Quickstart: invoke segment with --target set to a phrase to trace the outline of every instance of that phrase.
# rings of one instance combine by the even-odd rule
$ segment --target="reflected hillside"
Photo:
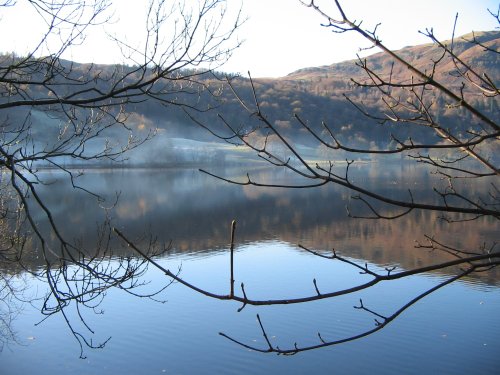
[[[145,246],[153,235],[160,243],[172,241],[171,255],[178,253],[190,253],[197,257],[203,252],[221,251],[228,248],[230,223],[234,218],[238,221],[236,243],[240,244],[275,239],[294,244],[300,243],[315,250],[329,251],[333,248],[344,255],[381,265],[398,265],[404,268],[412,268],[449,259],[445,254],[415,248],[415,240],[425,244],[425,235],[455,246],[473,248],[498,239],[498,222],[482,218],[473,222],[448,224],[438,218],[438,213],[415,211],[397,220],[356,219],[348,217],[345,206],[350,206],[352,214],[364,215],[369,213],[340,186],[326,186],[314,189],[297,189],[261,188],[234,185],[215,179],[194,169],[116,169],[112,170],[89,170],[78,180],[82,186],[106,198],[102,204],[84,192],[71,190],[68,184],[61,182],[59,174],[49,170],[43,173],[45,181],[51,183],[40,190],[57,223],[66,238],[80,241],[90,249],[95,244],[97,229],[108,213],[112,223],[130,238]],[[407,166],[384,167],[368,164],[353,171],[352,179],[361,179],[380,190],[390,189],[393,196],[408,194],[409,187],[415,197],[431,202],[435,198],[422,196],[423,187],[440,181],[432,181],[432,175],[415,175],[415,170]],[[261,181],[290,181],[297,178],[286,172],[254,167],[247,172]],[[243,181],[248,177],[239,169],[219,168],[216,173]],[[36,268],[42,265],[41,257],[30,251],[28,263]],[[490,282],[496,282],[499,278],[498,271],[484,276]],[[35,217],[48,232],[48,224],[43,222],[44,216],[40,214]],[[114,255],[125,254],[128,250],[119,247],[118,243]],[[397,214],[384,207],[386,214]]]

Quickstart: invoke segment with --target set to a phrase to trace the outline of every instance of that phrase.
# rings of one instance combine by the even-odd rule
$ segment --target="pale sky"
[[[282,76],[304,67],[325,65],[354,58],[360,47],[366,47],[367,43],[353,33],[339,35],[320,25],[323,20],[316,12],[301,5],[298,0],[228,0],[230,11],[236,11],[243,3],[243,13],[248,19],[238,32],[239,39],[244,40],[242,47],[235,51],[232,58],[224,67],[224,71],[246,74],[247,70],[255,77],[273,77]],[[451,36],[455,15],[459,14],[456,34],[460,35],[473,31],[491,30],[499,26],[487,10],[498,11],[498,0],[420,0],[416,1],[394,0],[340,0],[350,18],[363,21],[364,28],[371,29],[380,21],[379,36],[393,50],[408,45],[426,43],[427,39],[417,32],[432,26],[439,38],[447,39]],[[144,10],[148,0],[113,0],[115,24],[96,28],[89,35],[83,45],[64,57],[80,62],[111,63],[122,63],[123,59],[114,45],[107,41],[106,30],[129,40],[138,40],[143,33]],[[21,54],[32,48],[43,32],[44,26],[38,22],[36,15],[25,0],[17,0],[17,5],[10,8],[0,8],[0,51],[5,52],[15,51]],[[317,0],[317,3],[332,8],[333,0]]]

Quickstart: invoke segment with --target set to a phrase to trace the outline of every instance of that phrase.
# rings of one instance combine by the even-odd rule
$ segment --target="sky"
[[[243,41],[242,46],[235,50],[231,58],[220,70],[228,72],[246,74],[250,72],[253,77],[280,77],[304,67],[327,65],[354,58],[361,48],[369,45],[355,33],[336,34],[320,24],[324,21],[314,10],[305,7],[297,0],[228,0],[229,14],[227,18],[229,22],[242,6],[242,15],[248,19],[238,30],[237,39]],[[423,44],[429,41],[418,31],[432,27],[439,39],[449,39],[452,33],[455,16],[458,12],[458,20],[456,34],[460,35],[474,31],[492,30],[499,26],[487,9],[497,12],[499,5],[498,0],[420,0],[416,1],[396,0],[340,0],[347,16],[356,20],[363,20],[363,26],[371,31],[377,23],[382,23],[378,28],[379,36],[388,47],[396,49],[409,45]],[[80,62],[111,63],[124,63],[118,48],[106,37],[109,32],[140,47],[144,29],[145,10],[148,0],[114,0],[110,15],[113,22],[92,28],[83,43],[63,57]],[[0,9],[0,51],[23,54],[33,48],[46,28],[26,0],[17,0],[16,6]],[[316,3],[336,16],[332,0],[317,0]]]

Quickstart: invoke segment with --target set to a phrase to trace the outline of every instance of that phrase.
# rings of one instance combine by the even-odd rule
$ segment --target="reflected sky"
[[[166,304],[137,298],[116,289],[111,290],[101,306],[105,313],[101,315],[82,312],[95,331],[94,340],[101,340],[111,336],[111,340],[103,350],[89,351],[87,360],[78,359],[78,350],[60,318],[55,316],[39,325],[40,313],[28,306],[15,323],[20,345],[11,347],[0,354],[0,370],[3,375],[31,373],[44,374],[62,373],[81,374],[137,373],[150,374],[251,374],[331,373],[332,368],[341,373],[366,374],[376,368],[378,372],[390,374],[463,373],[495,374],[498,369],[498,360],[500,324],[496,318],[500,307],[500,291],[495,288],[476,289],[465,283],[453,284],[422,301],[375,335],[347,344],[291,356],[267,355],[246,350],[217,335],[223,332],[250,344],[265,347],[265,343],[256,320],[256,313],[260,315],[273,343],[285,347],[298,343],[304,345],[318,342],[318,332],[326,339],[345,337],[373,327],[373,316],[352,308],[362,298],[367,306],[382,314],[389,314],[415,295],[438,282],[440,278],[420,276],[385,284],[355,295],[298,305],[257,307],[248,306],[238,313],[239,303],[211,300],[175,284],[168,288],[162,297],[167,299]],[[236,255],[236,282],[244,281],[248,295],[256,298],[298,296],[313,293],[312,278],[316,278],[321,290],[340,288],[352,282],[355,272],[341,263],[330,263],[296,250],[285,242],[265,241],[241,246]],[[225,293],[228,287],[228,254],[220,252],[203,257],[179,255],[161,260],[162,265],[174,269],[182,265],[183,277],[214,292]],[[165,282],[165,276],[153,268],[146,278],[151,282],[145,287],[153,289]],[[41,292],[45,286],[33,280],[30,287]],[[78,324],[77,316],[70,315]]]

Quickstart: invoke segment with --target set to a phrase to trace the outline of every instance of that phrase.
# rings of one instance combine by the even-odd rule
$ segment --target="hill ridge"
[[[500,50],[500,30],[488,30],[484,31],[472,32],[454,38],[454,50],[462,54],[465,50],[473,48],[483,49],[479,46],[471,42],[474,38],[482,44],[495,44],[497,51]],[[304,74],[307,76],[315,73],[320,74],[339,72],[339,74],[356,74],[355,69],[347,69],[348,65],[352,68],[358,59],[351,59],[327,65],[304,67],[277,79],[303,79]],[[427,50],[427,54],[438,50],[440,48],[433,42],[406,46],[393,51],[405,57],[410,57],[414,53],[419,56],[422,55],[422,51]],[[368,56],[362,58],[363,60],[374,61],[385,58],[386,54],[383,52],[376,52]],[[446,45],[451,45],[451,39],[440,42]],[[410,63],[414,64],[416,59],[410,59]]]

